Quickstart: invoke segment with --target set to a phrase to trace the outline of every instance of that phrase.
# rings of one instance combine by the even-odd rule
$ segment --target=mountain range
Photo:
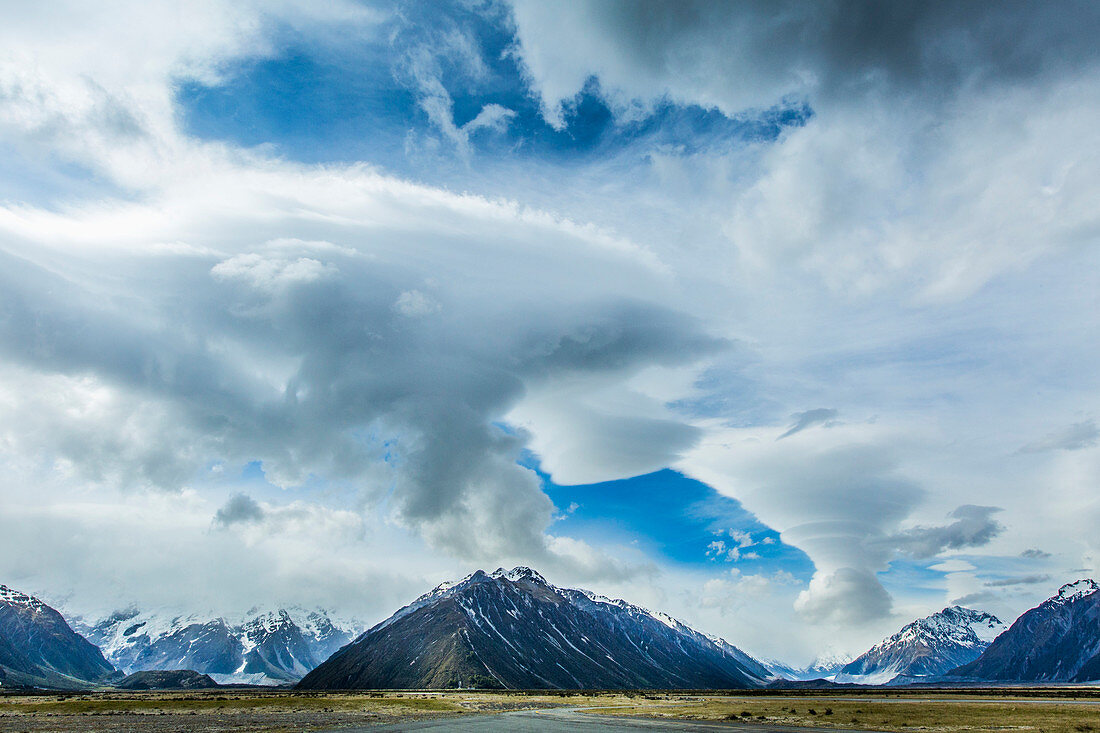
[[[1061,586],[1057,594],[1020,616],[1009,629],[995,639],[979,658],[952,671],[953,676],[982,680],[1026,682],[1085,682],[1100,680],[1100,586],[1090,578]]]
[[[769,669],[776,678],[794,681],[809,681],[823,679],[831,682],[840,669],[853,660],[852,655],[834,651],[825,653],[817,657],[808,665],[804,667],[795,667],[774,659],[765,659],[761,661]]]
[[[234,620],[212,615],[181,615],[132,609],[116,612],[99,622],[77,626],[91,642],[99,646],[108,660],[126,675],[141,670],[175,670],[188,669],[207,674],[220,683],[283,684],[295,682],[356,636],[365,626],[354,621],[335,619],[324,611],[294,607],[262,612],[254,610],[242,618]]]
[[[499,569],[490,575],[480,570],[458,582],[443,584],[409,604],[341,650],[302,679],[298,689],[419,688],[490,687],[516,689],[547,688],[742,688],[763,686],[770,674],[764,666],[732,645],[699,632],[670,617],[583,590],[554,587],[532,568],[518,567],[510,571]]]
[[[1077,683],[1100,680],[1100,585],[1088,579],[1062,586],[1055,595],[1022,615],[1008,628],[989,613],[953,606],[913,622],[853,660],[825,656],[803,669],[757,660],[724,640],[701,632],[665,614],[584,590],[556,587],[531,568],[519,567],[488,574],[480,570],[459,581],[443,583],[357,637],[362,625],[298,607],[263,612],[255,610],[236,620],[210,615],[178,615],[128,609],[86,626],[75,618],[72,627],[58,611],[34,597],[0,585],[0,687],[29,686],[63,689],[116,686],[146,689],[208,686],[215,683],[299,684],[302,689],[403,688],[740,688],[810,684],[825,677],[838,683],[891,684]]]
[[[959,666],[975,660],[1006,627],[994,615],[958,606],[951,606],[929,616],[916,620],[839,669],[833,678],[835,682],[879,685],[900,682],[912,682],[941,675]]]

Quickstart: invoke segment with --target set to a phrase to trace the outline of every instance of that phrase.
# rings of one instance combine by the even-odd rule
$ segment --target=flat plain
[[[438,691],[305,693],[286,690],[225,689],[188,692],[117,692],[0,695],[0,730],[42,733],[49,731],[226,731],[251,732],[353,730],[380,727],[384,730],[570,730],[594,727],[609,730],[691,730],[733,728],[766,731],[811,729],[826,730],[913,732],[1032,731],[1039,733],[1100,733],[1100,690],[1093,688],[1034,688],[997,691],[945,690],[855,692],[789,691],[738,693],[625,692],[587,693]]]

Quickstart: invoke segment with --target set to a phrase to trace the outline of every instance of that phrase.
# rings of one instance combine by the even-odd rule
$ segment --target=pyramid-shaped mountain
[[[519,567],[509,572],[500,569],[491,575],[479,570],[458,583],[445,583],[406,606],[333,655],[299,682],[300,689],[364,689],[485,687],[517,689],[742,688],[762,686],[769,674],[764,667],[733,645],[701,633],[669,617],[582,590],[556,588],[530,568]]]

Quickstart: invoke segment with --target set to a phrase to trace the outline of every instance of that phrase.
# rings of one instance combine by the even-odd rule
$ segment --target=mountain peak
[[[1049,600],[1056,601],[1066,602],[1087,596],[1097,591],[1100,587],[1095,581],[1090,578],[1085,578],[1062,586],[1054,597]]]
[[[46,605],[43,602],[36,598],[2,584],[0,584],[0,602],[5,602],[13,605],[33,607],[42,607]]]
[[[542,575],[530,567],[524,566],[517,566],[509,571],[505,571],[503,567],[499,568],[491,574],[494,579],[504,578],[514,582],[522,580],[526,580],[543,585],[548,585],[548,583]]]
[[[836,650],[828,650],[820,654],[807,666],[806,670],[833,670],[852,661],[854,657],[849,653]]]

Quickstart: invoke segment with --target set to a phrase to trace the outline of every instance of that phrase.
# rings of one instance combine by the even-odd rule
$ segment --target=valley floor
[[[844,692],[796,691],[739,694],[625,693],[356,692],[342,693],[310,693],[276,690],[218,690],[171,693],[166,692],[29,695],[0,695],[0,730],[42,733],[49,731],[235,731],[239,732],[383,730],[484,731],[660,730],[697,731],[733,728],[757,732],[826,730],[967,733],[982,731],[1025,731],[1037,733],[1100,733],[1100,690],[1082,688],[1062,689],[1038,688],[994,692],[973,690]]]

